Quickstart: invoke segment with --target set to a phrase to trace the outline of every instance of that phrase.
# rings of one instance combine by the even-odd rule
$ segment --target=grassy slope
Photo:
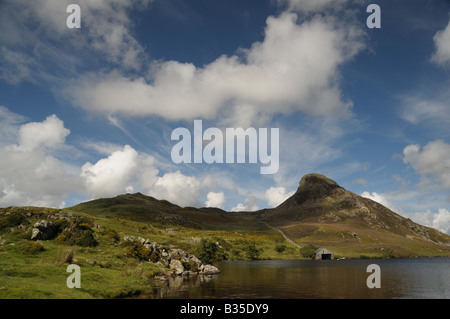
[[[285,241],[281,234],[269,228],[257,219],[261,212],[249,213],[228,213],[218,210],[200,210],[192,208],[182,208],[169,203],[138,194],[120,195],[113,199],[102,199],[81,204],[65,210],[88,218],[101,228],[94,228],[94,237],[100,244],[96,247],[67,246],[54,240],[41,241],[45,250],[32,255],[23,254],[23,246],[29,243],[31,225],[58,210],[28,207],[0,209],[4,211],[40,214],[28,218],[29,225],[23,229],[17,227],[0,229],[0,257],[0,298],[108,298],[132,296],[151,292],[151,278],[163,271],[153,263],[125,257],[123,242],[123,236],[143,237],[166,247],[173,245],[194,254],[201,238],[214,238],[224,247],[228,259],[246,259],[245,247],[249,243],[255,243],[262,259],[298,259],[302,258],[297,247]],[[356,219],[340,216],[342,220],[336,223],[320,222],[314,219],[297,221],[285,220],[279,215],[269,223],[279,228],[290,238],[300,245],[310,244],[329,248],[338,256],[358,258],[363,257],[420,256],[450,256],[450,248],[436,245],[410,236],[403,231],[395,232],[372,228]],[[66,285],[67,276],[64,255],[71,250],[74,255],[73,263],[80,265],[82,273],[82,289],[69,289]],[[111,228],[120,235],[121,240],[115,243],[104,231]],[[278,244],[286,245],[286,249],[280,253],[275,250]],[[96,260],[96,265],[88,263],[88,259]]]
[[[0,298],[111,298],[132,296],[151,293],[151,278],[161,272],[161,268],[150,262],[124,257],[123,236],[143,237],[166,247],[172,245],[195,254],[198,243],[202,238],[214,238],[227,248],[227,259],[246,259],[244,249],[245,243],[254,242],[261,251],[260,258],[267,259],[282,259],[301,258],[297,248],[285,242],[280,234],[269,229],[260,223],[250,223],[244,217],[232,227],[225,222],[225,227],[211,227],[207,229],[206,224],[200,224],[196,228],[186,227],[171,220],[164,224],[160,219],[157,224],[151,224],[138,214],[134,221],[124,212],[129,212],[130,206],[112,212],[91,210],[88,214],[80,211],[79,207],[63,210],[67,212],[72,211],[81,216],[87,217],[102,228],[93,228],[95,238],[100,244],[96,247],[88,247],[70,246],[59,243],[54,239],[41,241],[45,250],[31,255],[24,253],[23,247],[33,241],[29,240],[31,225],[57,211],[51,209],[30,207],[0,209],[4,211],[34,212],[42,215],[27,218],[29,224],[27,229],[16,227],[3,229],[0,233],[0,242],[5,241],[0,246]],[[69,289],[66,285],[66,279],[70,274],[66,272],[68,263],[64,262],[64,257],[70,250],[74,253],[73,263],[81,266],[81,289]],[[105,234],[105,229],[113,229],[120,235],[121,241],[116,243]],[[275,251],[275,245],[279,242],[285,243],[286,249],[282,254]],[[96,260],[96,265],[88,263],[88,259]],[[218,217],[213,217],[212,226],[214,222]],[[156,220],[152,215],[149,220]]]

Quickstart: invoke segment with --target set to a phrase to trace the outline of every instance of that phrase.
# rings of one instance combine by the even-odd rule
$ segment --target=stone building
[[[315,255],[315,260],[333,260],[334,258],[334,253],[325,248],[320,248],[316,250]]]

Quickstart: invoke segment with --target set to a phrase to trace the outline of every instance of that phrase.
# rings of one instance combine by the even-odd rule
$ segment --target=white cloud
[[[250,197],[245,200],[245,204],[241,203],[237,204],[235,207],[231,208],[232,213],[233,212],[248,211],[255,211],[259,209],[258,205],[258,201],[254,196]]]
[[[22,125],[19,130],[19,148],[26,150],[32,150],[39,147],[49,149],[54,149],[60,147],[64,144],[66,136],[70,133],[70,130],[66,129],[63,122],[55,115],[50,115],[42,122],[33,122]]]
[[[374,192],[370,193],[366,191],[364,191],[361,195],[361,196],[372,200],[375,201],[388,208],[395,212],[398,212],[398,209],[389,201],[387,199],[385,195]]]
[[[286,200],[286,199],[290,197],[296,192],[293,191],[288,193],[285,187],[271,187],[266,191],[265,196],[269,206],[272,207],[276,207]]]
[[[139,168],[138,163],[138,153],[131,147],[127,145],[120,151],[116,151],[114,152],[106,158],[101,159],[94,164],[88,163],[84,164],[81,168],[81,177],[85,180],[87,189],[91,196],[96,197],[112,196],[124,193],[132,185],[134,176],[136,175]]]
[[[420,145],[412,144],[404,148],[403,153],[404,157],[403,160],[405,164],[409,164],[412,168],[420,174],[422,178],[422,182],[424,185],[435,182],[439,184],[446,189],[450,189],[450,145],[441,140],[438,140],[430,142],[421,149]]]
[[[25,117],[10,111],[10,110],[3,106],[0,106],[0,147],[11,144],[16,142],[18,137],[18,131],[17,127],[26,120]]]
[[[74,167],[62,161],[53,155],[57,150],[64,148],[65,137],[69,134],[62,121],[54,115],[48,117],[42,122],[35,122],[19,125],[23,118],[2,107],[1,113],[7,115],[6,120],[7,125],[1,129],[10,132],[9,136],[1,136],[0,149],[0,206],[19,205],[26,205],[60,207],[64,205],[64,198],[68,196],[73,192],[80,189],[82,185]]]
[[[444,30],[438,31],[433,38],[435,46],[435,51],[432,56],[431,61],[439,65],[444,66],[450,66],[450,21],[447,26]]]
[[[184,175],[179,171],[171,173],[167,173],[157,179],[153,187],[149,192],[153,196],[159,199],[165,199],[173,203],[175,203],[181,206],[201,206],[202,204],[199,198],[200,193],[204,185],[204,181],[199,180],[197,177]]]
[[[427,98],[415,96],[404,98],[403,105],[400,116],[405,120],[413,124],[427,124],[428,122],[430,128],[441,126],[446,130],[450,122],[450,113],[448,112],[450,95],[447,91],[437,93],[434,87],[433,97]]]
[[[424,213],[417,213],[411,214],[413,220],[423,225],[431,227],[439,230],[442,232],[450,235],[450,213],[447,209],[441,208],[443,209],[438,209],[438,213],[433,213],[429,210]]]
[[[344,99],[339,88],[339,66],[348,61],[364,48],[363,33],[359,28],[345,23],[341,25],[334,20],[323,17],[315,17],[299,25],[296,14],[283,13],[278,17],[268,17],[264,41],[255,43],[247,50],[241,50],[238,55],[220,57],[211,63],[199,68],[192,64],[170,61],[157,63],[152,69],[152,82],[142,77],[127,77],[116,71],[105,74],[92,74],[80,78],[72,83],[66,94],[75,104],[87,110],[109,115],[118,114],[125,116],[160,116],[169,120],[191,120],[197,118],[211,119],[221,115],[243,125],[248,124],[260,117],[267,119],[277,113],[286,114],[299,111],[314,115],[345,115],[352,106],[351,101]]]
[[[17,0],[2,1],[2,10],[0,10],[0,27],[2,31],[0,35],[0,57],[3,62],[0,66],[0,77],[9,82],[15,84],[25,80],[30,81],[46,80],[56,81],[59,76],[73,75],[76,68],[83,63],[81,57],[88,60],[91,54],[108,62],[115,64],[122,69],[139,69],[145,61],[146,57],[143,48],[133,36],[133,22],[129,15],[132,10],[145,8],[151,0],[133,0],[129,1],[111,0],[80,0],[76,2],[81,8],[81,30],[72,30],[66,27],[66,20],[70,13],[66,13],[67,6],[74,2],[69,0],[41,0],[37,1]]]
[[[209,192],[207,195],[207,200],[205,203],[206,207],[215,207],[219,208],[224,209],[225,203],[225,194],[222,192]]]

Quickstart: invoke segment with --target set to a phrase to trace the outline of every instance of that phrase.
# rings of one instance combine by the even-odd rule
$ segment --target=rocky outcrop
[[[31,240],[45,240],[53,238],[55,235],[57,230],[53,222],[51,222],[47,220],[43,220],[36,222],[33,226]]]
[[[204,265],[201,260],[194,255],[175,247],[172,247],[168,249],[160,245],[155,242],[151,242],[149,239],[145,239],[141,237],[125,236],[123,241],[128,241],[134,244],[137,243],[149,251],[149,261],[157,264],[165,268],[172,270],[174,275],[190,276],[191,275],[212,275],[220,273],[220,270],[216,267],[212,265]]]

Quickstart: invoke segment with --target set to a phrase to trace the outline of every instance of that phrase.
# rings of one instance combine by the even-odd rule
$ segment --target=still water
[[[299,298],[352,298],[377,298],[381,299],[394,298],[433,298],[446,299],[450,298],[450,258],[426,258],[422,259],[375,259],[367,260],[297,261],[276,260],[264,261],[243,261],[223,262],[218,264],[221,274],[212,276],[180,277],[170,278],[166,282],[154,281],[154,295],[150,298],[184,298],[188,299],[213,298],[282,298],[286,299]],[[370,273],[365,272],[369,264],[376,264],[380,266],[381,272],[381,288],[369,289],[365,283]]]

